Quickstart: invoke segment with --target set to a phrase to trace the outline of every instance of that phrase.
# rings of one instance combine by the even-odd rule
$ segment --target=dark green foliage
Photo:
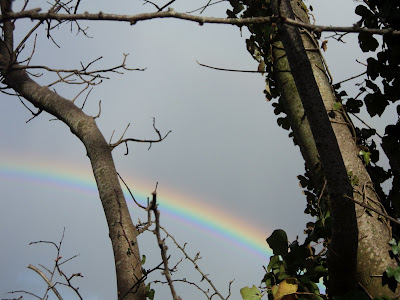
[[[270,288],[288,278],[296,278],[299,285],[299,291],[316,294],[319,295],[319,289],[317,285],[321,278],[326,278],[327,272],[325,257],[325,249],[322,249],[317,255],[315,248],[310,245],[310,241],[314,239],[318,241],[318,237],[314,235],[313,229],[307,232],[308,237],[304,244],[300,244],[297,240],[289,245],[287,239],[286,233],[282,229],[274,231],[267,241],[274,254],[271,258],[267,268],[267,272],[262,280],[266,287]],[[314,228],[315,224],[310,224],[310,228]],[[323,299],[319,297],[316,299]]]
[[[361,34],[360,32],[358,39],[360,47],[361,48],[363,52],[375,51],[379,45],[378,41],[372,36],[372,34],[362,32]]]
[[[274,255],[286,255],[288,252],[288,241],[287,237],[286,232],[280,229],[276,230],[274,230],[274,231],[268,239],[267,237],[267,241],[273,251]]]

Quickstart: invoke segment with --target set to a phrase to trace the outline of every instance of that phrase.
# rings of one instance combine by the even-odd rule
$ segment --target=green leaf
[[[379,91],[379,89],[377,85],[370,80],[366,79],[365,82],[367,87],[371,89],[375,92]]]
[[[367,75],[373,80],[375,80],[379,75],[379,64],[377,60],[371,57],[367,59],[367,64],[368,62],[367,69]]]
[[[273,269],[279,268],[281,262],[279,256],[277,255],[275,255],[270,257],[270,261],[267,267],[267,270],[270,271]]]
[[[151,300],[152,300],[154,299],[155,291],[156,290],[152,289],[150,291],[146,293],[146,297]]]
[[[353,98],[349,98],[346,102],[346,108],[349,113],[359,113],[360,111],[360,107],[364,106],[363,105],[363,102],[361,100],[357,100]]]
[[[381,116],[383,113],[387,105],[389,104],[387,100],[383,94],[379,91],[373,94],[369,94],[365,96],[364,101],[366,105],[368,113],[369,113],[371,117],[375,116],[376,115]]]
[[[370,34],[368,33],[362,32],[360,33],[359,34],[358,39],[360,47],[363,52],[374,51],[376,50],[379,45],[378,41]]]
[[[274,230],[270,237],[267,238],[267,242],[275,255],[280,255],[285,256],[288,252],[288,240],[287,235],[285,231],[281,229],[277,229],[279,230]]]
[[[392,251],[394,255],[398,255],[400,252],[400,245],[398,245],[394,239],[391,239],[395,241],[395,243],[396,244],[392,245]]]
[[[363,159],[367,166],[368,164],[369,166],[370,160],[371,153],[367,151],[361,150],[359,153],[359,155],[363,157]]]
[[[287,117],[281,117],[277,119],[277,121],[278,125],[287,130],[291,129],[290,128],[290,124],[289,121]]]
[[[398,282],[400,282],[400,269],[398,266],[396,269],[389,267],[387,267],[386,272],[386,273],[389,278],[393,278],[392,277]]]
[[[246,287],[245,287],[240,290],[241,295],[243,300],[257,300],[261,299],[261,293],[259,289],[258,289],[254,284],[252,288]]]
[[[355,10],[355,13],[360,16],[364,18],[366,18],[370,16],[371,15],[371,11],[365,6],[361,5],[358,5]]]
[[[333,104],[333,109],[336,110],[340,109],[342,107],[342,103],[338,102],[335,102],[334,106]]]
[[[147,256],[143,255],[142,256],[141,264],[144,265],[146,261],[146,257]]]
[[[263,280],[261,281],[265,283],[265,286],[269,288],[276,284],[276,281],[274,275],[271,273],[266,273],[264,276]]]
[[[324,267],[320,265],[318,267],[317,265],[314,269],[315,272],[320,273],[326,273],[327,271],[328,270]]]
[[[154,299],[155,291],[155,290],[150,288],[150,284],[151,283],[147,284],[145,289],[146,293],[146,298],[152,300]]]

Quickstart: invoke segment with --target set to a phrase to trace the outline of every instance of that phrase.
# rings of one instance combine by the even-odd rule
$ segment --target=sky
[[[260,284],[271,252],[264,241],[276,228],[287,230],[289,240],[302,239],[304,226],[311,218],[303,214],[305,203],[296,175],[303,174],[304,164],[299,151],[287,136],[288,132],[277,126],[273,108],[263,95],[265,80],[260,74],[222,72],[201,67],[196,62],[224,68],[256,70],[257,64],[246,51],[245,42],[248,32],[229,25],[200,25],[180,20],[151,20],[133,25],[104,22],[80,22],[82,27],[89,26],[87,38],[66,26],[54,30],[52,34],[60,49],[46,38],[45,27],[39,29],[32,64],[50,66],[54,68],[76,68],[102,56],[96,67],[105,68],[119,64],[128,52],[127,65],[132,68],[147,68],[144,72],[136,71],[112,74],[91,92],[83,109],[89,115],[96,115],[101,99],[101,115],[96,122],[106,139],[117,140],[130,122],[126,137],[156,138],[152,125],[153,116],[161,133],[172,132],[162,143],[153,144],[149,151],[147,144],[129,144],[129,155],[125,155],[124,145],[114,149],[113,154],[117,169],[137,198],[143,201],[151,194],[157,182],[162,224],[193,257],[200,251],[201,257],[199,264],[223,295],[227,296],[229,282],[234,279],[231,299],[240,299],[239,288]],[[26,124],[32,115],[16,98],[1,94],[0,125],[0,206],[0,267],[0,293],[4,299],[13,297],[4,293],[16,290],[25,290],[41,294],[46,287],[37,275],[26,267],[30,264],[51,267],[57,253],[48,245],[27,245],[34,240],[59,241],[65,228],[62,252],[64,258],[80,255],[65,265],[65,272],[81,272],[84,277],[75,281],[85,299],[117,299],[113,257],[104,215],[84,147],[65,125],[44,113]],[[364,60],[368,57],[358,49],[355,36],[348,36],[344,45],[330,39],[325,57],[335,82],[358,74],[364,70],[354,59]],[[305,3],[313,6],[317,24],[350,26],[358,20],[353,12],[357,3],[346,1],[310,0]],[[153,6],[142,1],[117,1],[118,5],[103,1],[81,1],[80,11],[133,14],[154,10]],[[139,236],[140,252],[147,257],[144,267],[150,269],[160,262],[158,246],[152,232]],[[174,277],[199,282],[201,277],[185,259]],[[184,299],[205,299],[203,295],[190,285],[177,284],[178,294]],[[177,11],[189,11],[204,5],[207,1],[178,1],[171,6]],[[75,98],[80,87],[56,84],[55,91],[67,98]],[[16,25],[16,41],[20,41],[36,22],[18,21]],[[225,16],[227,4],[223,3],[209,8],[203,13],[208,16]],[[152,286],[156,291],[156,299],[170,299],[166,285],[158,284]],[[138,212],[131,199],[127,198],[133,221],[145,220],[145,214]],[[171,264],[178,262],[182,256],[170,242]],[[46,74],[35,79],[43,85],[55,80],[54,74]],[[34,41],[30,39],[22,55],[29,56]],[[61,289],[67,299],[75,299],[69,290]],[[34,1],[35,7],[47,7],[44,1]],[[75,101],[81,107],[85,93]],[[372,119],[370,125],[379,127],[379,120]],[[13,3],[18,8],[24,1],[17,0]]]

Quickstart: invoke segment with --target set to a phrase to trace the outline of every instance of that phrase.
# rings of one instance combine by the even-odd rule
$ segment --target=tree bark
[[[328,117],[327,112],[331,112],[329,118],[329,126],[333,129],[341,157],[334,160],[343,160],[347,175],[350,170],[359,181],[358,186],[354,186],[351,196],[354,200],[365,202],[382,212],[382,206],[373,188],[372,182],[362,161],[358,155],[359,150],[349,129],[347,120],[341,112],[332,110],[336,100],[332,86],[324,66],[317,42],[305,30],[301,30],[302,48],[293,58],[294,51],[299,45],[291,45],[291,34],[284,36],[288,32],[282,33],[282,40],[285,50],[282,50],[282,43],[278,42],[273,48],[274,66],[276,73],[277,83],[281,92],[281,100],[289,119],[296,141],[299,145],[315,186],[322,186],[323,181],[327,179],[329,195],[332,203],[332,212],[334,219],[334,227],[330,249],[329,272],[330,283],[329,288],[333,295],[342,293],[358,284],[372,297],[377,297],[385,295],[392,297],[398,294],[382,284],[382,275],[388,266],[396,267],[397,263],[391,258],[389,253],[390,247],[388,243],[391,237],[390,225],[377,214],[372,212],[367,213],[363,207],[359,206],[355,207],[357,226],[354,223],[354,209],[348,204],[352,200],[341,198],[342,192],[338,193],[339,184],[347,184],[343,182],[329,185],[332,169],[327,167],[326,156],[321,153],[325,147],[334,147],[330,144],[321,144],[325,137],[326,133],[325,129],[321,131],[314,130],[314,126],[321,127]],[[309,23],[307,14],[298,0],[291,0],[291,6],[295,14],[289,15],[287,6],[285,12],[281,11],[286,17],[300,19],[304,22]],[[313,120],[315,116],[315,105],[306,103],[312,98],[317,99],[319,103],[324,105],[325,121]],[[353,259],[342,255],[354,255],[353,250],[342,248],[353,247],[357,239],[353,234],[357,232],[354,226],[358,229],[358,245],[356,267],[352,261]],[[307,52],[303,48],[308,49],[308,72],[300,62],[307,63],[300,58]],[[316,96],[311,89],[315,87],[315,81],[321,97]],[[349,264],[345,266],[336,266],[342,259]],[[312,67],[313,79],[309,79],[305,74],[310,72]],[[296,28],[288,26],[282,29],[300,31]],[[332,192],[337,194],[338,199],[332,198]],[[352,234],[345,233],[347,227]],[[287,4],[290,0],[282,0]],[[353,281],[346,283],[344,279]],[[343,238],[348,238],[347,243]]]
[[[13,52],[13,24],[9,21],[4,21],[3,26],[4,38],[0,43],[0,66],[3,83],[30,102],[36,107],[51,114],[68,126],[73,134],[77,136],[85,146],[92,168],[107,222],[115,260],[118,294],[118,299],[145,299],[145,292],[140,255],[137,240],[137,231],[132,222],[124,196],[117,175],[111,153],[111,149],[98,128],[93,117],[87,115],[70,101],[55,93],[46,87],[42,87],[30,78],[24,70],[11,70],[11,66],[15,65],[15,56]],[[6,15],[11,9],[11,0],[1,0],[2,15]]]

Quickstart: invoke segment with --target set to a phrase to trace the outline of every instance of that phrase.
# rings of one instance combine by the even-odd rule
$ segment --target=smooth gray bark
[[[345,198],[352,198],[353,192],[335,135],[333,130],[317,84],[315,80],[312,68],[302,41],[300,33],[298,28],[278,22],[279,36],[283,44],[289,64],[304,110],[304,116],[308,121],[321,162],[322,167],[327,183],[328,193],[330,198],[333,221],[332,232],[328,258],[329,283],[328,288],[331,296],[345,293],[356,288],[357,238],[358,234],[354,203]],[[278,1],[271,1],[275,15],[295,19],[290,0],[281,0],[278,5]]]

